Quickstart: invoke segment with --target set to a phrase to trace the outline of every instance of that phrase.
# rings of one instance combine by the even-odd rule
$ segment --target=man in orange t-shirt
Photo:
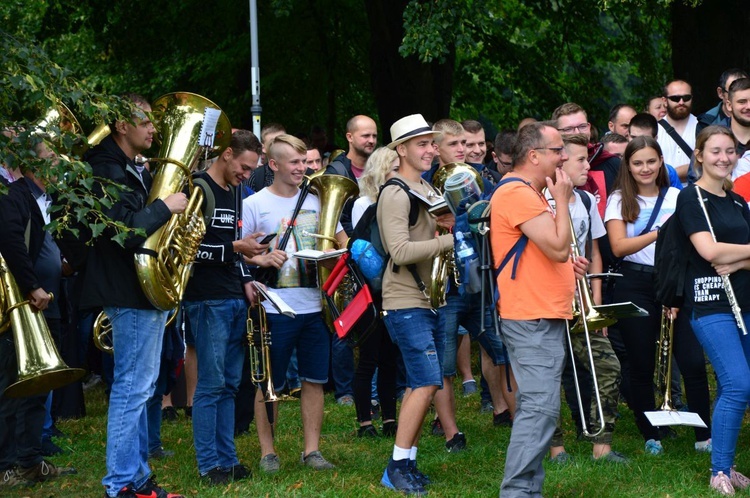
[[[509,261],[500,273],[497,280],[500,297],[497,306],[502,320],[503,337],[518,384],[517,405],[500,493],[501,498],[522,496],[541,495],[544,476],[542,463],[555,429],[560,406],[560,386],[565,357],[564,342],[565,320],[572,318],[572,304],[575,292],[575,275],[585,275],[587,261],[581,257],[572,264],[570,257],[571,232],[568,210],[560,210],[556,216],[541,192],[545,186],[558,205],[567,205],[572,189],[572,181],[561,168],[567,157],[561,135],[555,128],[544,123],[532,123],[519,130],[513,153],[513,169],[503,179],[514,178],[520,179],[500,185],[492,198],[490,230],[494,263],[497,268],[522,236],[528,239],[525,248]]]

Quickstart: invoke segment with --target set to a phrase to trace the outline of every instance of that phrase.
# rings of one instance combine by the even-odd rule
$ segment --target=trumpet
[[[266,314],[259,295],[256,304],[250,306],[247,311],[246,330],[249,346],[251,381],[262,389],[265,403],[271,403],[279,401],[296,400],[293,396],[283,395],[277,395],[274,389],[270,356],[272,343],[270,330],[267,324]]]
[[[674,326],[674,317],[669,308],[663,307],[662,312],[660,332],[657,348],[657,389],[663,393],[663,402],[659,409],[662,411],[675,411],[671,397],[672,361],[672,357]]]
[[[575,386],[583,434],[588,437],[597,437],[605,431],[605,421],[599,389],[590,337],[590,330],[597,330],[616,323],[616,319],[601,314],[594,309],[592,296],[590,287],[587,279],[576,279],[576,297],[573,304],[575,317],[577,308],[577,319],[572,327],[566,320],[567,340],[573,368]],[[599,430],[595,433],[589,433],[586,421],[586,412],[583,406],[582,397],[575,362],[575,354],[573,349],[571,332],[582,331],[585,337],[588,354],[589,370],[591,374],[599,424]],[[575,259],[581,256],[572,219],[570,218],[570,225],[572,257]]]

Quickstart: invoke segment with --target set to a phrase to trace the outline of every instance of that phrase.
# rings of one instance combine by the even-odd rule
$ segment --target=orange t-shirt
[[[742,175],[734,180],[733,191],[743,197],[745,201],[750,203],[750,174],[748,173]]]
[[[561,263],[550,260],[535,243],[529,240],[519,259],[515,279],[511,279],[514,259],[509,261],[497,279],[500,298],[497,304],[498,311],[503,319],[522,320],[572,318],[572,305],[575,293],[575,278],[571,261]],[[500,187],[491,198],[491,210],[490,233],[494,265],[496,269],[522,234],[519,226],[541,214],[554,217],[554,212],[542,195],[533,187],[521,182],[514,181]]]

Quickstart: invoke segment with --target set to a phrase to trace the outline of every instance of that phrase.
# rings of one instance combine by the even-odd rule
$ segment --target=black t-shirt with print
[[[237,259],[233,249],[233,242],[235,238],[236,209],[235,204],[234,189],[230,188],[226,190],[215,183],[209,174],[201,175],[211,188],[215,201],[215,208],[208,224],[206,233],[200,246],[193,267],[193,274],[189,281],[183,299],[187,301],[197,301],[244,297],[244,293],[239,269],[236,263]],[[201,208],[206,209],[205,200]]]
[[[686,276],[685,307],[692,307],[696,316],[705,316],[718,313],[727,313],[731,311],[721,278],[707,261],[691,248],[685,248],[690,251]],[[729,193],[724,197],[720,197],[701,189],[706,207],[718,243],[747,244],[750,240],[750,211],[747,204],[738,196]],[[700,232],[708,232],[709,228],[695,191],[696,185],[691,185],[680,192],[677,201],[676,214],[687,236]],[[740,270],[729,277],[740,308],[746,311],[750,310],[750,271]]]

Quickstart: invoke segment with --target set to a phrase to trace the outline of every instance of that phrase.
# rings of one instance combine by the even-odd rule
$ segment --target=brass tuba
[[[6,389],[4,394],[10,397],[20,397],[40,395],[78,380],[85,375],[85,370],[77,368],[69,368],[62,360],[53,341],[46,321],[42,313],[33,309],[28,300],[24,299],[19,288],[4,259],[0,256],[0,327],[0,333],[4,332],[11,326],[13,333],[18,366],[18,380]]]
[[[171,310],[177,307],[186,286],[192,264],[206,229],[200,209],[203,201],[203,192],[192,185],[191,174],[193,167],[202,156],[211,157],[217,155],[227,147],[231,139],[231,126],[227,117],[212,101],[195,94],[182,92],[167,94],[157,99],[152,106],[162,142],[157,158],[148,159],[155,167],[152,187],[146,203],[183,191],[185,186],[189,185],[190,197],[187,208],[183,213],[173,215],[167,223],[147,238],[135,256],[135,266],[143,292],[152,304],[159,310]],[[204,111],[211,108],[221,112],[215,129],[213,146],[203,147],[199,143],[204,122]]]
[[[331,174],[314,175],[309,181],[309,190],[318,197],[320,202],[320,212],[318,224],[318,233],[304,233],[317,238],[316,249],[322,251],[337,249],[338,243],[335,237],[337,225],[343,211],[344,206],[348,201],[357,197],[359,193],[359,189],[356,183],[347,177]],[[321,287],[330,274],[330,270],[317,264],[319,288]],[[326,300],[322,298],[322,303],[325,320],[331,330],[333,319]],[[342,296],[338,292],[334,298],[337,303],[343,303]]]
[[[440,255],[434,259],[431,271],[430,300],[432,308],[436,309],[445,303],[447,288],[447,281],[449,269],[453,274],[456,285],[458,285],[458,274],[455,267],[454,251],[450,250]],[[432,181],[432,185],[438,190],[442,192],[446,182],[450,177],[457,173],[465,172],[471,175],[478,185],[481,191],[485,188],[481,176],[474,167],[464,163],[449,163],[439,167],[434,174]],[[447,230],[439,228],[439,234],[447,234]]]

